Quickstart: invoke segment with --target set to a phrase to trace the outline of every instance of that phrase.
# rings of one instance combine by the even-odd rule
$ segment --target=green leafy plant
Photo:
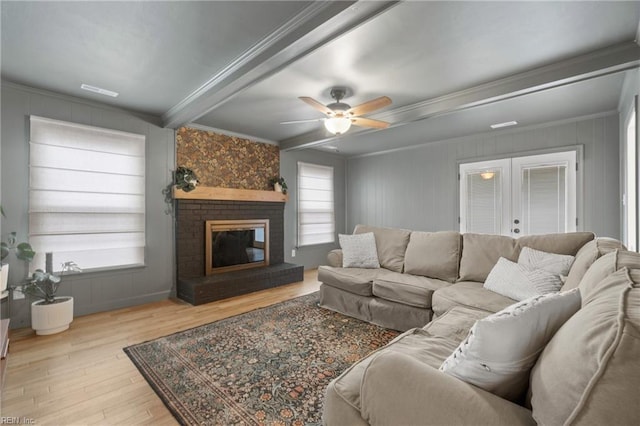
[[[61,277],[56,275],[51,272],[46,272],[38,268],[24,283],[14,288],[20,291],[24,294],[30,296],[43,299],[42,304],[51,304],[56,303],[56,294],[62,280]],[[62,263],[61,276],[66,272],[81,272],[82,270],[76,263],[72,261]]]
[[[282,193],[286,195],[288,188],[284,178],[282,176],[278,177],[271,178],[269,182],[272,187],[274,187],[276,183],[280,185],[282,189]]]
[[[165,202],[168,206],[165,213],[170,215],[173,211],[173,186],[186,192],[189,192],[195,189],[199,183],[197,176],[194,171],[184,166],[179,166],[173,173],[173,180],[162,191],[165,198]]]
[[[35,254],[30,244],[25,242],[17,242],[17,232],[10,232],[6,240],[1,242],[0,243],[0,261],[3,261],[14,250],[18,259],[28,262],[32,261]],[[2,217],[6,217],[2,207],[0,204],[0,213]]]

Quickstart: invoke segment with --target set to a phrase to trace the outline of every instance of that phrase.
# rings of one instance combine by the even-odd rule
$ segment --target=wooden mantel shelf
[[[175,188],[173,192],[175,199],[210,200],[252,201],[265,202],[287,202],[289,197],[285,194],[275,191],[253,190],[214,187],[199,186],[192,191],[188,192]]]

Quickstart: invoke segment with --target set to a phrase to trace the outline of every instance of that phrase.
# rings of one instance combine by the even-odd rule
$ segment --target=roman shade
[[[44,257],[46,252],[54,252],[54,270],[63,262],[73,260],[85,270],[110,268],[144,264],[145,230],[145,136],[113,130],[30,116],[30,127],[29,240],[37,253],[34,259],[34,267],[44,269]]]

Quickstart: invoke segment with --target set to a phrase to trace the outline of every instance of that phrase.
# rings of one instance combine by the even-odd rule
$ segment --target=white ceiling
[[[640,47],[637,42],[640,18],[640,2],[388,2],[217,1],[213,2],[1,2],[2,79],[17,83],[99,101],[126,109],[160,116],[167,126],[176,127],[189,122],[278,142],[284,150],[332,145],[345,155],[364,154],[487,131],[489,124],[516,119],[523,126],[617,109],[625,71],[640,66]],[[329,88],[337,85],[350,87],[354,95],[344,101],[353,105],[387,94],[394,104],[371,117],[392,121],[390,129],[372,132],[355,128],[339,139],[326,134],[320,122],[285,125],[281,121],[318,118],[322,115],[296,98],[307,95],[329,104]],[[82,82],[121,93],[114,99],[79,90]]]

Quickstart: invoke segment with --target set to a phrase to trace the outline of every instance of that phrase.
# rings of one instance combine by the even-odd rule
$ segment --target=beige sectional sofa
[[[408,291],[401,294],[385,292],[387,284],[376,287],[377,279],[388,280],[408,274],[397,271],[344,271],[338,266],[322,267],[319,272],[321,282],[321,303],[325,306],[369,321],[399,329],[407,327],[413,321],[417,324],[386,346],[353,365],[329,385],[324,400],[323,423],[327,425],[534,425],[590,424],[635,425],[640,421],[640,406],[637,393],[640,382],[640,254],[626,251],[619,241],[594,237],[590,233],[528,237],[513,240],[502,237],[478,235],[458,235],[459,264],[454,282],[417,275],[417,280],[405,277],[400,286],[412,285],[422,289],[419,303],[410,299]],[[497,261],[497,255],[516,259],[521,248],[528,245],[539,250],[576,255],[562,290],[579,289],[578,309],[558,330],[533,360],[521,398],[510,400],[438,370],[469,336],[469,331],[476,322],[516,302],[482,288],[482,283]],[[409,251],[412,232],[359,226],[355,232],[375,232],[377,245],[379,237],[395,236],[396,248],[401,235],[409,234],[405,253]],[[417,254],[401,256],[382,240],[378,252],[383,269],[393,253],[397,261]],[[455,244],[448,244],[448,250],[430,252],[435,258],[455,257]],[[409,320],[393,318],[389,314],[415,312]],[[455,232],[436,236],[450,242],[454,240]],[[338,286],[336,282],[341,273],[350,278]],[[339,252],[329,254],[335,266]],[[357,285],[359,294],[349,291],[349,285]],[[420,241],[429,240],[431,236],[419,234]],[[368,289],[362,281],[368,278],[371,285]],[[404,299],[410,300],[412,305],[401,303]],[[409,270],[416,270],[410,259]],[[436,319],[429,322],[433,310]],[[348,302],[354,302],[357,307],[349,307]],[[433,274],[426,267],[424,273]]]
[[[441,315],[454,306],[468,306],[494,313],[516,301],[483,288],[483,283],[500,256],[516,262],[522,247],[528,247],[542,251],[574,256],[589,242],[603,252],[622,247],[618,241],[609,239],[594,240],[594,234],[589,232],[527,236],[516,239],[504,236],[480,234],[462,234],[452,231],[426,232],[358,225],[353,232],[357,234],[373,232],[381,269],[342,268],[342,250],[334,250],[328,254],[328,266],[318,267],[318,280],[322,283],[320,287],[320,306],[385,327],[402,331],[426,325],[434,316]],[[566,286],[575,287],[585,270],[582,260],[576,260],[569,273]]]

